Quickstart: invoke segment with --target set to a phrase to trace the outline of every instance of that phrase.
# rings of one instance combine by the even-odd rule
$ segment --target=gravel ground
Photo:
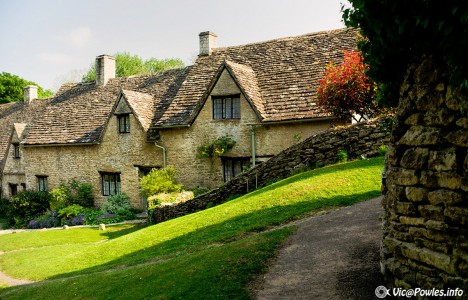
[[[380,217],[382,213],[381,197],[334,211],[328,214],[309,218],[300,224],[296,233],[287,240],[279,252],[279,256],[272,263],[267,273],[255,282],[252,294],[258,300],[269,299],[378,299],[375,295],[376,286],[384,285],[379,265],[379,251],[382,234]]]

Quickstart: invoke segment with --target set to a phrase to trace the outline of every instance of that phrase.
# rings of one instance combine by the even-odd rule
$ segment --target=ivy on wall
[[[211,158],[218,157],[224,154],[234,147],[237,142],[227,135],[216,139],[212,141],[197,147],[197,158],[201,159],[206,158]]]
[[[468,5],[465,1],[415,0],[411,1],[395,0],[350,0],[351,8],[342,7],[343,19],[348,27],[359,28],[364,39],[358,42],[358,48],[362,51],[365,63],[369,65],[368,75],[379,84],[378,101],[384,104],[395,106],[399,98],[399,89],[411,61],[424,55],[431,55],[437,60],[448,65],[451,70],[450,81],[453,86],[468,90],[468,60],[466,56],[468,49]]]

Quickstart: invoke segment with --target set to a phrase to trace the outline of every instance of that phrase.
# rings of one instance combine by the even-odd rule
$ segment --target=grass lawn
[[[0,237],[0,247],[9,247],[23,250],[8,252],[0,256],[0,269],[11,277],[38,280],[57,278],[65,278],[28,286],[3,289],[0,293],[0,299],[28,298],[39,293],[50,295],[59,291],[61,296],[65,288],[77,285],[76,296],[86,298],[113,298],[102,291],[115,291],[118,298],[125,298],[119,289],[130,289],[134,286],[155,294],[141,294],[142,298],[202,298],[234,298],[247,297],[245,285],[249,278],[260,271],[264,261],[273,254],[277,244],[290,233],[291,229],[275,231],[250,238],[246,237],[275,225],[282,224],[326,207],[349,205],[379,195],[383,157],[359,161],[322,168],[297,175],[210,209],[128,233],[101,243],[90,243],[91,238],[81,237],[85,242],[65,243],[62,235],[77,229],[65,231],[50,231],[51,235],[47,237],[47,247],[29,249],[20,243],[23,233]],[[226,281],[221,290],[207,287]],[[4,246],[7,237],[14,246]],[[142,274],[142,283],[136,283],[138,274]],[[254,263],[257,252],[261,254],[258,263]],[[113,281],[114,276],[119,276],[119,280]],[[32,242],[28,247],[36,247]],[[251,260],[255,267],[250,268]]]

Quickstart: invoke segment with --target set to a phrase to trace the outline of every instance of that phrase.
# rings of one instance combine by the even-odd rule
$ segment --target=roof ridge
[[[303,38],[307,37],[318,36],[326,34],[342,32],[348,30],[357,30],[354,28],[350,28],[345,27],[341,28],[328,30],[325,30],[293,36],[284,37],[273,39],[257,42],[248,43],[239,45],[213,48],[213,52],[226,50],[229,49],[241,48],[244,47],[271,43],[291,40]]]

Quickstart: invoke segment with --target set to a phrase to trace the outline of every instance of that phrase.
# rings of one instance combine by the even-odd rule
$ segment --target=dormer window
[[[15,159],[19,159],[20,157],[20,149],[19,144],[15,144],[17,143],[13,144],[13,156]]]
[[[130,115],[128,114],[117,115],[118,120],[119,132],[120,133],[129,133],[130,131]]]
[[[213,119],[240,119],[240,98],[238,94],[233,96],[212,97],[213,101]]]

